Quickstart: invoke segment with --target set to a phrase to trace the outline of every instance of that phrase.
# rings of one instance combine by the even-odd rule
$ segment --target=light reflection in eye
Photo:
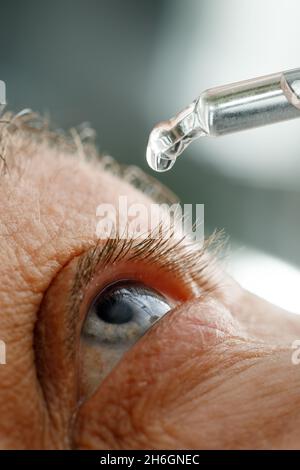
[[[82,372],[85,392],[89,394],[93,391],[116,364],[125,352],[158,320],[170,310],[171,306],[167,299],[158,292],[140,282],[129,280],[122,280],[108,286],[95,297],[88,310],[81,334]]]

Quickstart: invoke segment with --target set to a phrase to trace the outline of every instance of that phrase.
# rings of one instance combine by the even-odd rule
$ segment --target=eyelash
[[[224,245],[224,237],[223,232],[214,232],[202,245],[185,237],[179,239],[173,234],[165,234],[160,226],[158,231],[152,232],[145,238],[129,238],[123,239],[117,236],[107,239],[103,244],[101,240],[85,255],[79,258],[77,270],[71,294],[71,303],[76,304],[78,300],[82,299],[84,290],[101,266],[103,270],[109,265],[117,265],[125,262],[136,263],[144,263],[158,268],[162,272],[170,274],[184,285],[189,286],[193,284],[197,289],[207,293],[214,291],[217,286],[217,279],[215,279],[215,262],[220,251]],[[73,303],[72,299],[77,299]]]

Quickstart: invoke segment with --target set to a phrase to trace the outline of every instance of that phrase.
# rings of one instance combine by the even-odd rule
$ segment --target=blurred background
[[[0,79],[6,82],[8,107],[16,112],[27,107],[50,115],[58,127],[71,127],[88,120],[97,131],[99,151],[110,154],[123,163],[137,164],[150,173],[144,158],[149,132],[156,122],[168,118],[191,102],[204,89],[300,66],[299,18],[300,4],[299,0],[225,0],[67,0],[12,2],[1,0],[0,55]],[[300,299],[298,295],[300,255],[299,243],[300,227],[299,215],[300,201],[300,119],[216,139],[202,139],[190,146],[171,172],[158,176],[163,183],[169,185],[185,203],[205,203],[205,229],[208,233],[216,227],[225,229],[232,241],[231,254],[227,260],[228,268],[245,287],[284,307],[300,312]]]

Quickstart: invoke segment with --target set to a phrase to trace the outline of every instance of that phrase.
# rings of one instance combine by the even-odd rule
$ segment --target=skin
[[[4,449],[66,449],[70,448],[97,449],[229,449],[265,449],[300,448],[299,434],[300,416],[300,369],[291,362],[291,343],[300,337],[300,317],[281,310],[246,291],[224,273],[219,271],[216,289],[206,295],[181,295],[182,300],[125,354],[122,359],[91,396],[78,398],[78,381],[78,348],[83,318],[86,313],[85,304],[95,286],[88,286],[83,299],[73,341],[69,341],[70,336],[65,315],[67,307],[66,292],[70,291],[78,258],[95,244],[95,207],[102,202],[117,204],[119,195],[127,195],[130,202],[150,204],[151,200],[127,183],[86,161],[52,150],[44,143],[28,150],[17,147],[10,150],[23,155],[18,164],[11,165],[9,174],[2,178],[0,189],[0,338],[7,344],[7,365],[0,365],[0,447]],[[149,266],[147,284],[163,287],[169,283],[165,273],[152,273]],[[169,297],[184,287],[174,285]],[[139,278],[140,269],[137,262],[132,269]],[[88,375],[92,363],[83,373]]]

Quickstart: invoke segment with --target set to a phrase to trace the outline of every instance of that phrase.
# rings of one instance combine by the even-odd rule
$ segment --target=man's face
[[[245,291],[219,269],[209,254],[184,240],[152,241],[150,232],[143,242],[118,239],[100,240],[96,237],[97,205],[107,203],[117,207],[120,196],[127,196],[128,204],[141,203],[149,208],[152,200],[125,181],[107,171],[100,165],[81,157],[82,149],[79,141],[75,157],[60,147],[50,146],[46,138],[38,139],[30,132],[18,130],[10,134],[2,124],[2,138],[6,146],[6,164],[0,177],[0,340],[6,343],[6,365],[0,365],[0,448],[87,448],[97,449],[180,448],[299,448],[300,400],[299,396],[300,380],[299,371],[291,361],[293,341],[300,338],[300,320]],[[151,329],[150,325],[161,316]],[[145,234],[149,228],[145,221]]]

